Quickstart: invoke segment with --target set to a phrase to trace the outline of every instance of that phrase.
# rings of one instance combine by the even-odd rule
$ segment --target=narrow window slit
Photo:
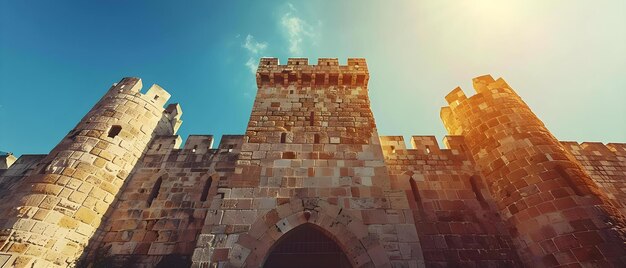
[[[421,207],[422,201],[421,195],[420,195],[418,187],[416,182],[415,179],[411,178],[410,179],[410,184],[414,199],[414,201],[419,205],[417,206]]]
[[[211,188],[212,182],[212,177],[209,177],[206,181],[204,185],[204,187],[201,196],[200,201],[205,202],[203,201],[207,201],[208,196],[210,188]]]
[[[150,193],[148,200],[147,199],[148,207],[150,207],[152,203],[158,196],[161,187],[162,181],[162,177],[159,177],[153,186]]]
[[[484,196],[483,196],[478,184],[478,179],[480,179],[476,176],[474,175],[469,178],[469,179],[472,190],[474,193],[478,201],[483,202],[485,202]]]
[[[114,125],[109,129],[108,136],[108,137],[113,138],[117,136],[121,132],[122,128],[120,125]]]

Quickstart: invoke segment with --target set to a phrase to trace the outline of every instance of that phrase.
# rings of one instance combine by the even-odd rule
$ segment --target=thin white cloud
[[[243,47],[247,49],[250,53],[254,54],[258,54],[262,52],[267,48],[268,44],[265,42],[257,42],[252,35],[248,34],[245,40]]]
[[[297,14],[297,10],[291,3],[287,3],[289,11],[284,14],[281,18],[281,25],[286,36],[289,44],[289,52],[294,56],[302,56],[302,46],[306,38],[307,39],[313,39],[315,36],[315,29],[308,23],[299,16]]]
[[[260,55],[268,48],[268,44],[265,42],[260,42],[256,41],[252,35],[248,34],[245,39],[245,43],[241,46],[248,51],[249,57],[245,65],[250,69],[252,73],[255,73]]]
[[[250,70],[253,74],[254,72],[255,74],[258,62],[258,61],[251,57],[250,57],[245,64]]]

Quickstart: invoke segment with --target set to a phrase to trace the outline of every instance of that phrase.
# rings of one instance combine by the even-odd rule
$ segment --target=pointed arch
[[[314,224],[309,223],[305,223],[294,228],[281,237],[272,247],[269,254],[262,267],[293,267],[306,268],[327,267],[348,268],[352,266],[345,254],[338,244],[332,239],[330,235],[326,234],[323,229]]]
[[[302,199],[294,198],[288,203],[281,205],[286,209],[292,208],[290,214],[281,218],[277,215],[285,215],[284,209],[273,209],[257,217],[256,221],[250,227],[249,235],[252,239],[238,240],[234,246],[240,250],[233,252],[228,265],[235,267],[261,267],[266,261],[270,253],[285,234],[303,224],[311,224],[337,244],[344,253],[351,267],[372,266],[378,267],[391,265],[385,250],[377,240],[372,240],[367,227],[358,217],[353,216],[349,210],[345,210],[322,199]],[[267,219],[274,219],[268,223]]]

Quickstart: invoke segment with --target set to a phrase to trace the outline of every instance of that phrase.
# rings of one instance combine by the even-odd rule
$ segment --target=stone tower
[[[468,98],[459,87],[445,97],[450,106],[442,108],[441,116],[450,134],[464,136],[467,148],[487,181],[488,188],[493,196],[502,217],[507,222],[522,261],[528,266],[548,267],[569,265],[626,267],[626,254],[624,230],[625,222],[618,209],[619,204],[605,195],[580,164],[551,133],[515,92],[502,79],[494,80],[490,75],[474,78],[473,85],[477,94]]]
[[[142,86],[141,80],[137,78],[125,78],[113,85],[107,93],[41,162],[35,169],[14,188],[11,194],[6,193],[2,195],[2,201],[0,225],[2,229],[0,236],[0,258],[7,267],[64,267],[72,265],[81,255],[86,245],[96,231],[136,163],[153,137],[158,134],[173,134],[180,124],[179,115],[164,110],[163,106],[171,96],[157,85],[153,85],[145,94],[140,93]]]
[[[280,65],[277,58],[263,58],[257,72],[258,91],[235,172],[225,183],[219,208],[208,214],[193,260],[195,267],[204,267],[210,263],[235,267],[274,267],[288,262],[290,253],[298,258],[311,258],[308,263],[318,261],[319,267],[388,267],[394,262],[407,264],[414,267],[423,262],[417,234],[410,216],[411,212],[404,191],[392,191],[368,97],[368,69],[364,59],[348,59],[347,65],[339,65],[337,59],[319,59],[318,65],[309,65],[307,59],[290,58],[287,65]],[[307,253],[288,243],[293,236],[310,237],[303,242]],[[381,238],[397,242],[395,248],[383,248]],[[336,263],[324,257],[338,252]],[[313,246],[313,242],[328,246],[320,248]],[[390,255],[397,255],[396,260],[390,260]],[[318,256],[302,254],[316,252]],[[340,248],[330,253],[335,245]]]

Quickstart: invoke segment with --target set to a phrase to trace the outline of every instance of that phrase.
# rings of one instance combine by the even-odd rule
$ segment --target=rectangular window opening
[[[108,137],[113,138],[115,138],[121,132],[122,128],[120,125],[112,125],[108,133]]]
[[[350,85],[351,85],[352,79],[352,75],[348,74],[344,74],[342,78],[342,84],[347,86]]]
[[[365,82],[365,76],[363,75],[357,75],[356,84],[359,86],[363,86]]]
[[[283,79],[283,78],[282,74],[275,74],[274,79],[275,84],[280,85],[284,84]]]
[[[325,82],[325,75],[323,74],[317,74],[315,77],[315,84],[318,85],[323,85]]]
[[[261,76],[261,80],[262,84],[268,84],[270,81],[269,76],[264,74],[262,75]]]
[[[333,85],[337,85],[338,83],[338,75],[330,75],[329,78],[329,84]]]
[[[311,79],[311,75],[309,74],[302,74],[302,83],[306,83],[306,84],[310,83]]]

